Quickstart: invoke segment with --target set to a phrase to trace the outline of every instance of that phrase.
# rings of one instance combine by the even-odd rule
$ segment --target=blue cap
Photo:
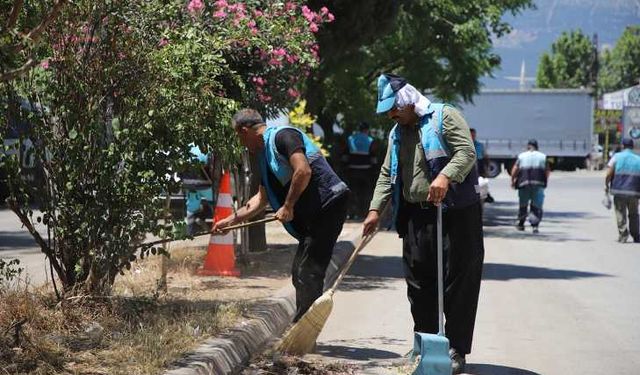
[[[395,103],[396,97],[396,93],[407,84],[405,79],[399,76],[392,74],[381,74],[378,79],[377,87],[378,89],[378,99],[376,112],[379,114],[384,113],[392,109]]]
[[[625,137],[624,137],[621,142],[624,147],[629,148],[633,148],[634,146],[634,142],[631,138]]]

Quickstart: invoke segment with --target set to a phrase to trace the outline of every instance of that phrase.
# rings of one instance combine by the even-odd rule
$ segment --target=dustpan
[[[442,204],[437,205],[437,256],[438,290],[439,330],[437,334],[415,332],[414,341],[414,346],[412,356],[412,361],[419,356],[419,363],[412,375],[452,375],[452,363],[449,354],[449,339],[445,336],[443,310],[444,299],[443,284],[443,250],[442,227]]]

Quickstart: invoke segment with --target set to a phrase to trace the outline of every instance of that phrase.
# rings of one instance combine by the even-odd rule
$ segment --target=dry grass
[[[172,247],[168,267],[168,293],[162,294],[157,293],[157,279],[160,272],[159,256],[135,262],[130,270],[116,280],[112,297],[92,300],[80,298],[57,302],[51,290],[30,288],[21,283],[0,291],[0,374],[159,374],[166,366],[195,347],[206,338],[217,334],[236,323],[252,300],[271,295],[273,291],[289,283],[289,269],[293,253],[286,245],[273,247],[267,252],[251,255],[247,263],[241,267],[243,278],[198,277],[193,274],[201,264],[207,250],[205,246]]]

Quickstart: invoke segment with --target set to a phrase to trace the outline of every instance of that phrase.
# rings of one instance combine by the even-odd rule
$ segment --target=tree
[[[627,27],[618,40],[612,50],[605,50],[602,55],[602,61],[599,84],[604,92],[617,90],[639,84],[640,76],[640,26],[635,25]]]
[[[115,278],[136,259],[156,253],[157,249],[137,244],[149,233],[162,237],[179,237],[182,218],[174,218],[165,223],[162,195],[179,187],[173,176],[191,163],[189,150],[191,142],[229,162],[239,155],[229,123],[231,115],[240,105],[254,105],[267,111],[292,104],[297,94],[297,77],[304,77],[316,64],[314,30],[331,18],[329,13],[318,14],[296,2],[280,4],[259,0],[236,2],[222,0],[206,4],[200,0],[164,0],[160,1],[106,0],[100,1],[78,0],[63,7],[41,36],[37,47],[4,50],[15,67],[32,58],[39,63],[2,82],[3,98],[13,110],[0,112],[0,135],[14,117],[32,124],[24,133],[34,144],[34,157],[44,173],[44,185],[31,186],[20,178],[21,163],[16,155],[0,155],[0,165],[8,171],[10,190],[9,205],[36,240],[61,282],[65,293],[107,294]],[[37,9],[24,7],[19,19],[36,19],[43,13]],[[34,224],[41,221],[48,227],[47,236],[34,230]],[[42,215],[35,215],[28,203],[36,198]],[[0,9],[9,9],[8,1],[0,0]]]
[[[569,32],[563,32],[552,45],[550,53],[546,52],[541,56],[537,72],[536,83],[537,87],[542,88],[573,88],[592,87],[594,83],[595,71],[596,67],[595,62],[596,53],[593,45],[590,39],[580,30],[576,30]]]
[[[416,1],[376,2],[368,9],[369,2],[350,2],[353,7],[340,7],[337,1],[332,5],[327,5],[336,15],[336,22],[329,25],[319,36],[321,59],[320,67],[308,83],[306,96],[311,111],[316,114],[327,135],[331,135],[331,126],[336,113],[345,113],[352,124],[360,120],[376,121],[375,110],[375,80],[380,72],[394,72],[402,75],[420,89],[432,89],[440,97],[446,100],[454,100],[460,97],[468,101],[480,87],[479,78],[489,73],[500,64],[500,59],[492,50],[492,36],[501,36],[510,30],[509,25],[501,20],[506,12],[516,13],[532,4],[530,0],[514,0],[505,2],[492,0],[439,1],[431,0]],[[364,29],[363,37],[348,44],[336,42],[352,24],[355,34]]]

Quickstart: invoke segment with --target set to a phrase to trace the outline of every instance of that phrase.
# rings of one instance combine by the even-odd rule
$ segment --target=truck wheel
[[[492,178],[494,178],[498,176],[501,172],[501,163],[500,163],[496,161],[492,160],[488,162],[487,171],[487,177]]]

